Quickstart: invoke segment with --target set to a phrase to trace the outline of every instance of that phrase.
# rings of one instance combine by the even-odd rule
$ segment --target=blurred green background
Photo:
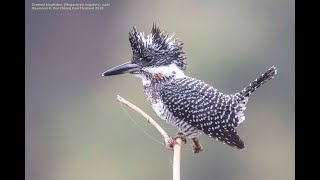
[[[176,33],[175,37],[183,42],[188,64],[186,74],[204,81],[226,93],[236,93],[273,65],[277,66],[278,74],[274,79],[261,87],[252,95],[245,112],[247,120],[237,129],[246,146],[245,150],[239,151],[203,135],[199,138],[205,148],[203,152],[196,155],[192,153],[189,140],[182,153],[182,180],[204,179],[227,180],[294,180],[294,166],[295,108],[294,87],[295,31],[294,0],[210,0],[188,1],[184,0],[142,1],[103,1],[57,0],[53,1],[27,0],[25,29],[26,41],[26,75],[25,84],[26,105],[25,109],[26,125],[25,143],[26,165],[26,180],[111,180],[115,179],[154,180],[171,179],[172,173],[170,160],[173,152],[166,151],[164,147],[150,138],[132,122],[129,116],[115,99],[118,94],[140,107],[168,130],[172,136],[177,131],[159,119],[144,98],[141,80],[129,75],[109,77],[102,77],[100,73],[114,66],[129,60],[132,54],[127,34],[135,24],[140,31],[150,32],[153,21],[169,33]],[[110,6],[101,11],[31,11],[31,3],[60,2],[109,2]],[[157,140],[162,141],[160,134],[132,110],[125,107],[129,114],[137,123]]]

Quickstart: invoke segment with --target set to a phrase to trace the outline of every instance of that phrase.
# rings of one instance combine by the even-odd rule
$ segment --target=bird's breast
[[[166,122],[174,126],[179,129],[179,131],[183,132],[186,136],[191,138],[199,136],[202,132],[196,128],[184,121],[174,116],[172,112],[167,108],[165,104],[164,104],[160,95],[160,88],[158,87],[148,86],[144,86],[144,94],[146,98],[149,102],[154,110],[158,116]]]
[[[149,86],[144,86],[144,93],[145,97],[148,101],[158,116],[167,122],[171,124],[172,124],[173,117],[169,110],[167,109],[160,96],[160,91],[159,87]]]

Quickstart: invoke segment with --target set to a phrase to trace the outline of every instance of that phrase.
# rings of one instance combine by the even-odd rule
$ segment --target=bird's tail
[[[270,80],[274,78],[275,74],[277,74],[277,70],[275,66],[273,66],[269,69],[263,74],[254,81],[251,83],[245,88],[240,92],[238,93],[237,94],[240,99],[239,99],[240,101],[248,98],[252,92],[253,92],[263,84]]]

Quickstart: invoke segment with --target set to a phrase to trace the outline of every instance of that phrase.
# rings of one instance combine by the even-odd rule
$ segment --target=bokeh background
[[[246,149],[240,152],[204,135],[199,138],[205,148],[203,152],[195,155],[191,152],[190,141],[182,149],[182,180],[204,179],[225,180],[294,180],[295,163],[294,154],[295,121],[294,74],[295,29],[294,0],[208,0],[190,1],[184,0],[164,1],[134,0],[120,1],[94,0],[90,1],[78,0],[27,0],[25,4],[26,16],[25,28],[26,42],[25,117],[26,124],[25,128],[26,180],[146,180],[150,179],[157,180],[171,179],[172,174],[171,165],[172,152],[166,151],[163,146],[145,134],[141,128],[156,139],[162,141],[161,137],[155,129],[145,122],[143,118],[127,107],[122,107],[115,99],[118,94],[135,104],[144,110],[174,135],[176,130],[162,122],[153,111],[143,96],[141,80],[129,75],[116,76],[107,78],[100,76],[102,72],[114,66],[129,60],[132,54],[128,38],[128,33],[134,25],[141,31],[150,32],[153,21],[169,33],[176,33],[175,37],[184,42],[184,50],[188,59],[187,75],[200,79],[227,93],[236,93],[273,65],[277,65],[278,71],[276,78],[264,85],[252,95],[246,110],[246,120],[238,129],[239,134],[246,144]],[[109,2],[110,6],[101,11],[31,11],[31,3],[96,2]]]

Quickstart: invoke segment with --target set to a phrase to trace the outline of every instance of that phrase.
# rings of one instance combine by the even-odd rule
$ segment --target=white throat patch
[[[151,67],[149,67],[143,68],[143,70],[151,74],[160,74],[165,77],[170,77],[174,76],[176,78],[180,78],[185,76],[183,71],[178,68],[176,64],[171,64],[167,66]]]
[[[142,69],[144,71],[149,73],[153,75],[155,74],[159,74],[165,78],[168,77],[177,78],[181,78],[185,77],[185,75],[183,71],[178,68],[176,64],[169,64],[171,65],[156,67],[146,67]],[[143,75],[133,74],[136,76],[142,78],[143,85],[146,85],[151,83],[151,80],[147,79]]]

